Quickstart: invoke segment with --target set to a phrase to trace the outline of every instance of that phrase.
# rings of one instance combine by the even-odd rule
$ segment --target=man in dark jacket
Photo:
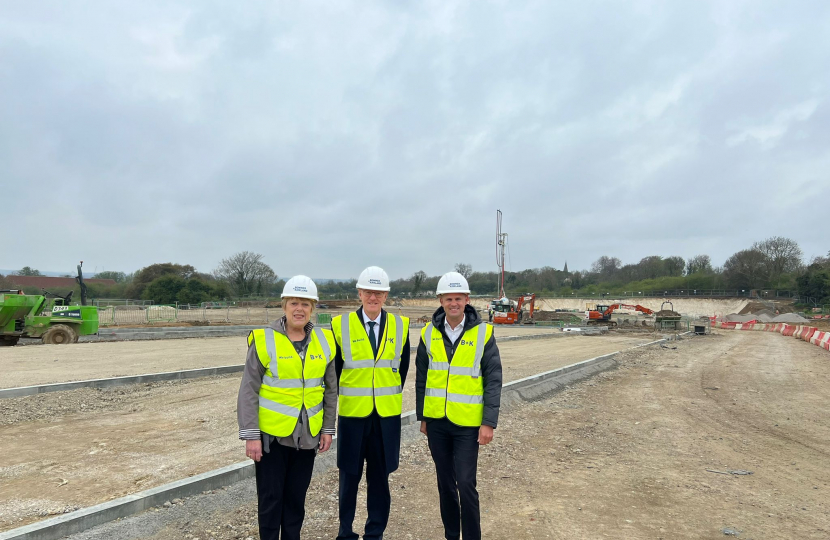
[[[466,279],[454,271],[440,278],[436,291],[442,306],[434,313],[432,321],[423,329],[416,356],[416,414],[421,423],[421,431],[427,436],[437,475],[441,515],[447,540],[458,540],[463,535],[464,540],[477,540],[481,538],[479,501],[476,486],[477,461],[479,446],[489,444],[498,420],[502,382],[501,361],[492,326],[482,321],[477,312],[469,303],[469,289]]]
[[[353,530],[358,490],[365,460],[367,487],[367,519],[364,529],[364,540],[382,540],[392,504],[387,476],[398,468],[400,453],[402,390],[410,364],[409,320],[382,309],[389,290],[389,277],[379,267],[369,267],[361,273],[357,285],[362,305],[357,311],[336,317],[332,323],[336,346],[334,361],[337,377],[342,382],[338,420],[337,463],[339,470],[339,512],[340,524],[337,540],[356,540],[360,537]]]

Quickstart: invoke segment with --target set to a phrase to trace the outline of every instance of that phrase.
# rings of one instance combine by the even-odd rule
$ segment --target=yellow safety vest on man
[[[387,313],[386,324],[378,345],[378,353],[375,357],[363,322],[354,311],[344,316],[337,316],[332,319],[332,328],[336,342],[340,345],[343,361],[343,367],[339,382],[339,415],[349,417],[368,417],[375,408],[383,418],[402,414],[402,386],[400,373],[401,355],[404,342],[409,330],[409,318]]]
[[[279,437],[289,436],[294,431],[303,406],[307,411],[311,436],[316,436],[321,430],[323,419],[324,376],[327,366],[333,360],[334,339],[330,330],[316,328],[312,330],[304,361],[300,357],[288,337],[270,328],[253,330],[248,337],[249,346],[255,344],[258,357],[265,370],[259,394],[259,427],[262,432]]]
[[[429,357],[428,371],[424,399],[423,417],[440,418],[446,417],[458,426],[481,427],[484,407],[483,401],[484,391],[483,379],[481,375],[481,363],[485,344],[492,337],[493,327],[489,324],[483,322],[463,333],[451,360],[447,359],[442,333],[434,328],[431,322],[422,329],[421,336]]]

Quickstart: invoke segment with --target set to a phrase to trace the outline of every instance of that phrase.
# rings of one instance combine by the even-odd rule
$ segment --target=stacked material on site
[[[662,310],[655,313],[654,312],[655,317],[662,318],[677,318],[681,317],[680,313],[670,310]]]
[[[809,322],[806,318],[802,317],[797,314],[793,313],[786,313],[777,316],[773,318],[771,322],[780,323],[788,323],[803,324]]]
[[[758,320],[756,316],[752,314],[747,314],[743,315],[732,313],[724,316],[723,321],[730,322],[743,323]]]
[[[579,314],[564,312],[542,311],[536,310],[533,315],[533,319],[536,321],[564,321],[569,322],[581,320],[583,318]]]

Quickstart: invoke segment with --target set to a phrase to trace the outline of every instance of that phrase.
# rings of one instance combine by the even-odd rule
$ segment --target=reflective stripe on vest
[[[447,359],[443,335],[429,323],[421,332],[423,342],[427,350],[429,362],[424,400],[423,416],[431,418],[439,418],[446,417],[456,425],[480,427],[483,416],[483,401],[484,389],[481,374],[481,362],[485,345],[492,335],[493,331],[492,326],[486,323],[481,323],[463,333],[451,360]]]
[[[409,330],[409,318],[387,313],[385,329],[378,344],[377,358],[373,358],[372,350],[364,323],[355,312],[333,318],[332,324],[335,340],[340,345],[343,361],[343,366],[339,382],[339,415],[351,417],[368,417],[375,408],[379,415],[385,417],[400,415],[402,411],[402,389],[400,373],[401,356],[404,342]]]
[[[331,331],[318,328],[312,330],[304,361],[300,358],[291,342],[286,336],[269,328],[254,330],[249,337],[249,342],[255,345],[259,359],[266,370],[262,380],[259,397],[259,427],[262,432],[279,437],[289,436],[294,430],[302,408],[306,408],[309,420],[309,430],[312,436],[317,436],[322,426],[325,367],[332,361],[332,352],[334,341]]]

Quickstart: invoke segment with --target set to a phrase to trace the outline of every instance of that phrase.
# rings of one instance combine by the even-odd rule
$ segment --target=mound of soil
[[[672,317],[677,318],[681,316],[680,314],[674,311],[670,310],[662,310],[655,313],[655,317],[672,318]]]

